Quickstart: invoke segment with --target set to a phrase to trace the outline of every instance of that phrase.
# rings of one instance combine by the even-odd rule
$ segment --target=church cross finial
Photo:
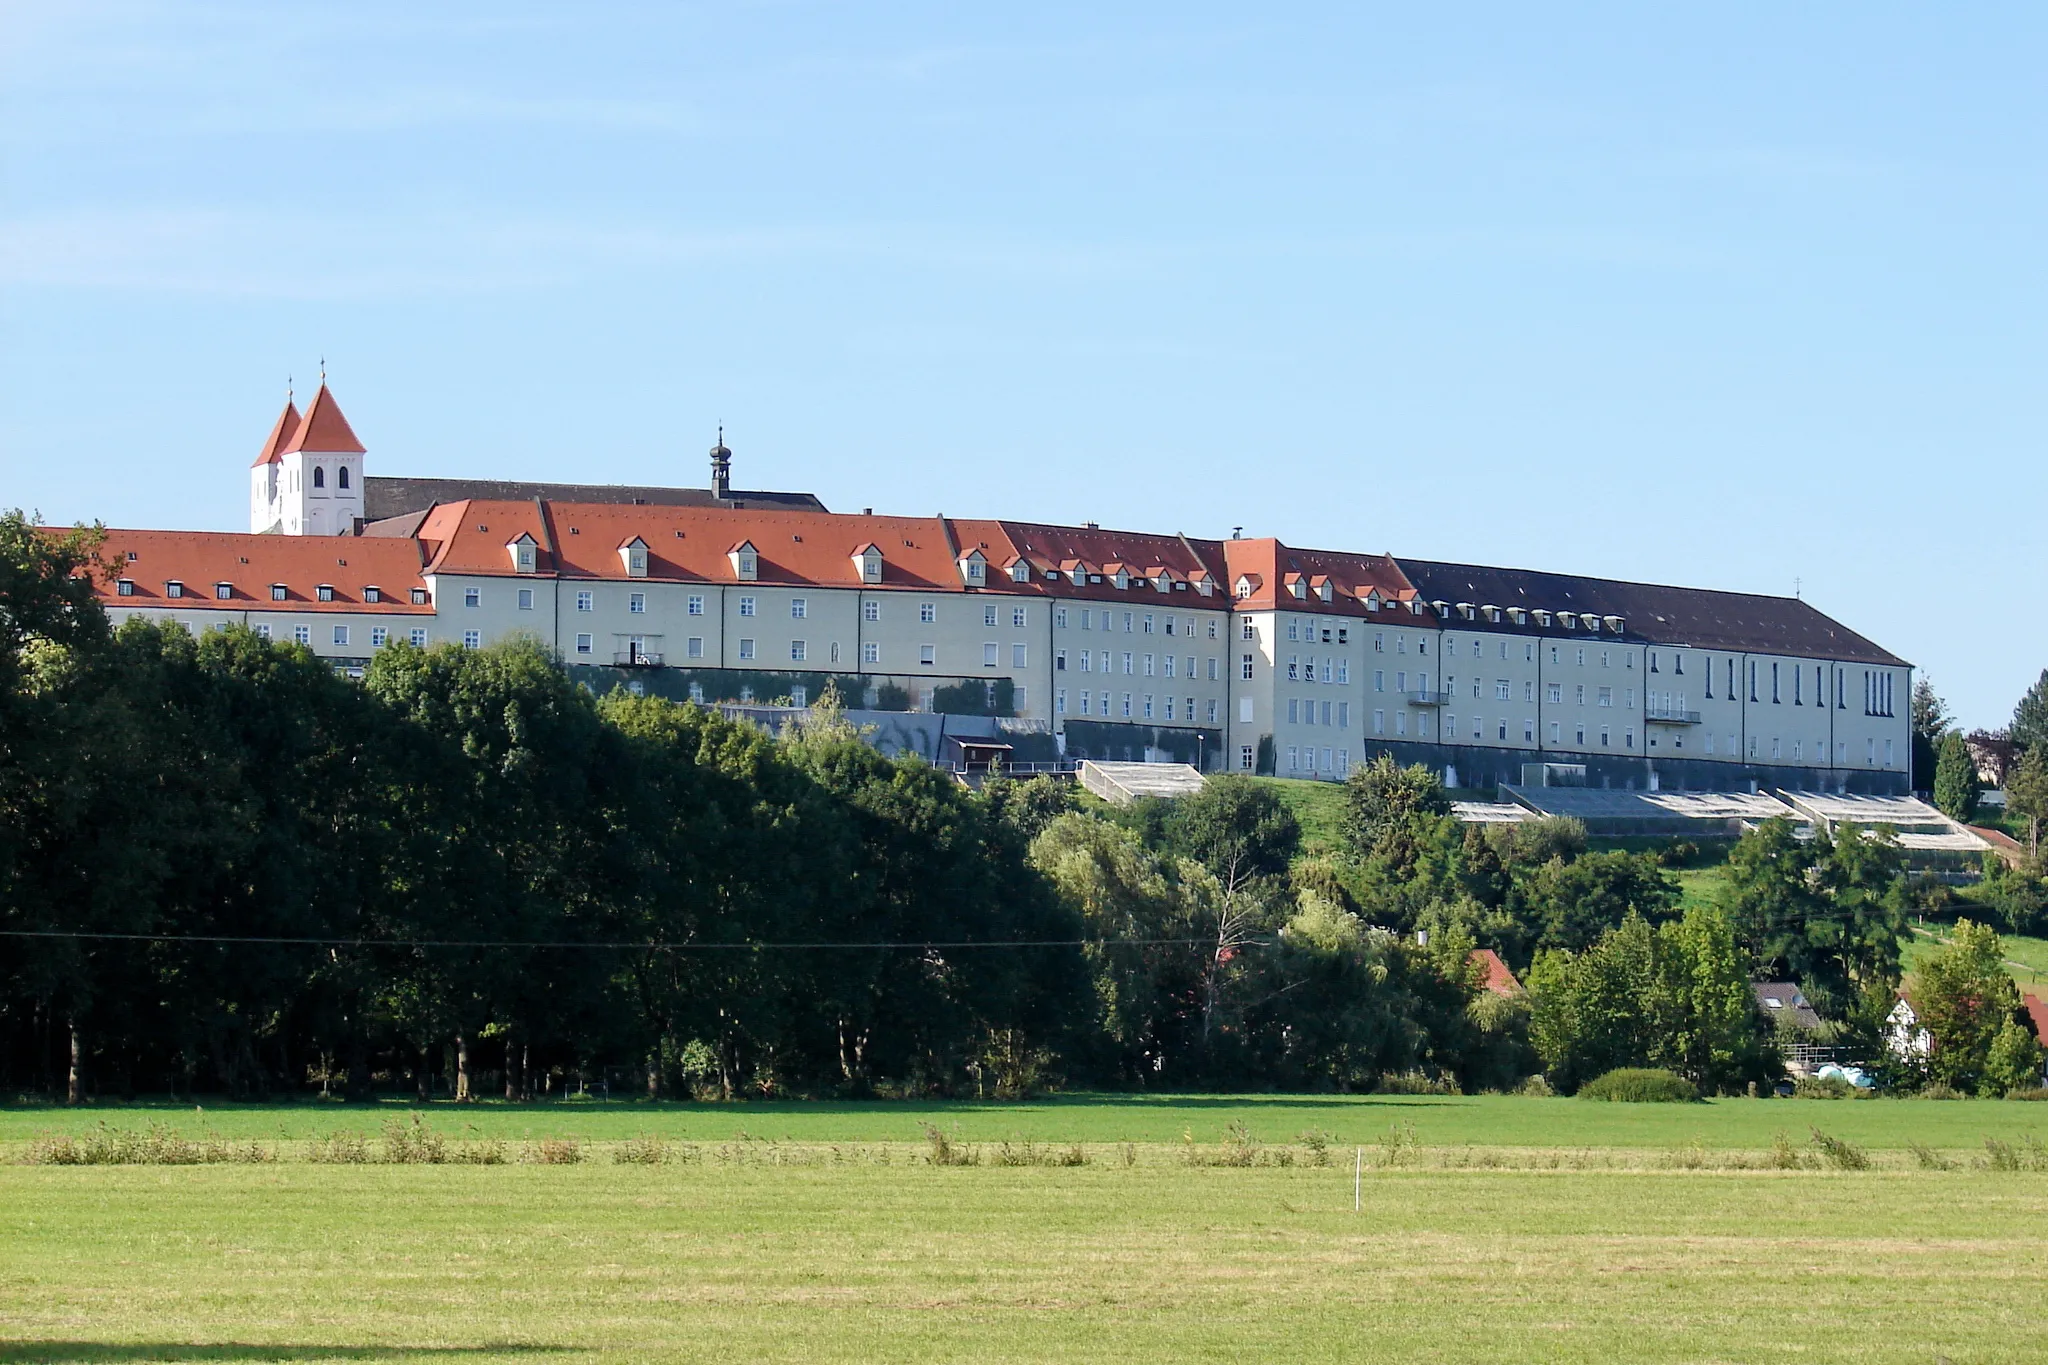
[[[320,358],[320,380],[323,387],[326,382],[327,375],[324,356],[324,353]]]
[[[288,373],[287,380],[287,399],[289,405],[294,399],[293,377]]]

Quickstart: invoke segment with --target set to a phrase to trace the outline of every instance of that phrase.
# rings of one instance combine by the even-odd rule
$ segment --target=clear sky
[[[0,503],[116,525],[244,529],[247,468],[293,375],[303,399],[322,358],[376,472],[701,484],[720,420],[742,485],[814,490],[833,508],[1077,521],[1449,558],[1773,593],[1794,591],[1922,667],[1969,724],[1999,724],[2048,659],[2042,608],[2047,9],[2030,5],[1405,6],[749,4],[121,4],[0,2]]]

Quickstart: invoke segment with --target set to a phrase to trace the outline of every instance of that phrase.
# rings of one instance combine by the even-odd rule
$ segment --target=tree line
[[[1341,848],[1313,857],[1272,784],[1228,776],[1181,800],[1109,808],[1052,779],[992,779],[976,792],[916,759],[880,756],[829,700],[780,735],[696,706],[578,687],[539,645],[387,647],[352,681],[301,648],[232,628],[201,633],[107,619],[90,590],[99,543],[91,531],[51,537],[13,513],[0,519],[0,1091],[83,1098],[141,1093],[534,1098],[602,1084],[653,1096],[1022,1094],[1041,1088],[1508,1089],[1539,1073],[1566,1090],[1615,1065],[1668,1065],[1711,1091],[1777,1076],[1779,1042],[1750,1001],[1749,980],[1789,975],[1838,1018],[1864,1019],[1897,987],[1908,891],[1896,845],[1881,837],[1800,840],[1769,824],[1735,849],[1729,903],[1686,902],[1674,873],[1687,850],[1594,851],[1574,821],[1462,826],[1430,773],[1378,758],[1348,781]],[[1474,948],[1492,948],[1531,988],[1513,996],[1486,991]]]

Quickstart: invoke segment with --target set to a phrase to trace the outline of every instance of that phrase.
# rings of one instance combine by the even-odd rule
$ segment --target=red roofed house
[[[1481,984],[1488,991],[1506,998],[1514,998],[1525,994],[1525,989],[1497,953],[1491,949],[1482,948],[1473,950],[1470,956],[1473,961],[1481,966],[1483,974]]]

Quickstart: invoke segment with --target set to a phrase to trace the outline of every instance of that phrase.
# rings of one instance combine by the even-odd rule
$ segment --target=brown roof
[[[317,453],[364,453],[365,449],[357,439],[324,381],[308,406],[295,432],[280,453],[312,452]]]
[[[1495,950],[1482,948],[1473,950],[1470,955],[1472,961],[1481,965],[1483,972],[1482,987],[1497,995],[1510,998],[1522,995],[1525,989],[1499,956]]]
[[[432,613],[431,604],[412,605],[409,589],[425,587],[418,544],[410,540],[109,529],[102,556],[134,587],[131,595],[121,596],[114,580],[97,583],[97,595],[110,610],[142,608],[239,611]],[[364,588],[379,587],[383,601],[366,603]],[[170,598],[166,586],[172,581],[184,585],[183,597]],[[319,601],[318,590],[323,585],[333,588],[333,601]],[[230,584],[230,598],[215,597],[216,584]],[[287,593],[282,601],[272,598],[274,584],[284,584]]]
[[[2048,1004],[2034,994],[2023,994],[2023,1006],[2033,1025],[2039,1041],[2044,1047],[2048,1047]]]
[[[296,433],[301,423],[300,413],[289,397],[286,404],[257,457],[252,463],[252,468],[278,462],[282,451]]]
[[[630,485],[578,484],[462,478],[368,476],[364,480],[365,517],[372,522],[426,510],[435,504],[472,500],[507,501],[539,498],[552,502],[709,507],[738,504],[751,511],[754,507],[822,511],[827,510],[815,494],[733,489],[723,504],[709,489]]]

